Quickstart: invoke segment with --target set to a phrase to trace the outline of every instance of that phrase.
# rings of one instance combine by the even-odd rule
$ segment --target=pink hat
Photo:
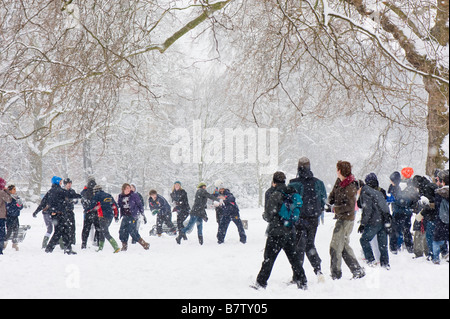
[[[3,190],[6,186],[7,183],[6,182],[3,178],[0,178],[0,190]]]

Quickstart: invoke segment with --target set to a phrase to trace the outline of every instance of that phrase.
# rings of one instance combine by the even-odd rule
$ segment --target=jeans
[[[363,250],[365,258],[369,262],[375,261],[375,259],[372,248],[370,243],[375,236],[377,236],[378,245],[380,252],[380,263],[382,266],[386,266],[389,264],[388,245],[387,233],[385,229],[383,224],[379,224],[372,226],[366,226],[360,240],[361,246]]]
[[[127,243],[130,235],[137,243],[139,241],[141,237],[138,232],[136,225],[136,220],[132,217],[134,216],[123,216],[119,231],[119,238],[122,243]]]
[[[202,232],[203,228],[203,220],[201,217],[197,216],[192,216],[191,214],[190,219],[188,225],[184,228],[183,228],[181,232],[183,233],[187,233],[188,232],[193,228],[196,223],[197,225],[198,236],[203,236]]]
[[[217,237],[219,243],[223,243],[227,232],[228,227],[231,221],[233,221],[237,227],[239,234],[241,243],[245,243],[246,241],[246,236],[244,228],[241,220],[238,216],[222,215],[221,219],[220,219]]]
[[[440,261],[440,257],[441,247],[442,246],[447,242],[443,240],[441,241],[433,241],[433,256],[432,258],[433,262],[438,262]]]

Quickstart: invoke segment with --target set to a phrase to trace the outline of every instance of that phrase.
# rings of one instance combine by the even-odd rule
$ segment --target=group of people
[[[69,178],[63,179],[54,175],[51,181],[52,185],[32,215],[37,218],[38,213],[42,211],[47,230],[42,242],[42,248],[50,254],[59,243],[65,254],[76,254],[72,247],[76,244],[74,204],[80,199],[84,212],[81,249],[86,249],[91,229],[95,230],[94,240],[98,247],[98,251],[102,251],[106,240],[110,243],[115,253],[127,250],[130,236],[133,243],[138,243],[147,251],[151,245],[145,241],[139,233],[141,219],[145,223],[148,223],[144,212],[144,200],[141,194],[137,192],[134,184],[124,183],[117,200],[98,185],[93,177],[89,177],[86,185],[79,195],[72,188],[72,182]],[[154,189],[149,192],[148,202],[150,210],[156,217],[156,231],[158,236],[162,236],[164,224],[168,233],[175,236],[179,245],[183,239],[188,240],[186,235],[196,224],[199,243],[203,245],[203,222],[208,220],[206,212],[208,198],[213,201],[217,211],[218,232],[217,236],[219,245],[224,242],[229,223],[233,221],[238,227],[241,242],[246,244],[246,236],[239,212],[239,208],[232,193],[219,180],[213,195],[207,192],[205,182],[198,185],[194,203],[191,210],[186,192],[182,187],[180,182],[175,181],[171,194],[171,198],[173,209],[167,200]],[[16,193],[15,185],[6,186],[6,182],[0,178],[0,254],[7,243],[11,238],[14,248],[18,251],[18,243],[15,234],[19,226],[18,218],[23,205]],[[119,232],[120,248],[118,243],[110,233],[109,228],[114,218],[117,223],[121,219]],[[176,227],[172,222],[172,212],[177,213],[177,222]],[[190,215],[189,223],[184,223]]]
[[[361,234],[360,243],[368,266],[377,266],[377,261],[371,243],[375,237],[378,245],[380,266],[390,270],[389,253],[396,254],[403,247],[416,258],[424,257],[436,264],[440,264],[440,254],[448,260],[449,220],[449,170],[437,170],[433,180],[425,176],[415,176],[412,168],[408,167],[390,174],[390,184],[387,191],[381,188],[376,173],[370,173],[362,180],[355,179],[350,162],[340,160],[336,166],[337,179],[330,193],[326,191],[325,184],[313,175],[309,158],[303,157],[298,162],[297,177],[288,183],[284,172],[276,172],[273,176],[272,186],[266,192],[263,218],[268,224],[264,259],[253,289],[265,288],[279,251],[284,250],[293,268],[293,282],[301,289],[307,289],[307,280],[303,267],[305,253],[320,281],[324,279],[321,267],[321,260],[315,246],[315,239],[320,219],[324,211],[335,213],[336,221],[330,245],[331,279],[340,279],[342,275],[342,259],[349,268],[355,279],[365,277],[365,271],[358,261],[350,244],[350,235],[354,228],[357,211],[361,210],[361,220],[357,232]],[[89,235],[93,226],[99,250],[103,250],[106,239],[112,245],[114,253],[127,250],[129,237],[148,251],[150,245],[139,235],[139,224],[141,220],[147,222],[144,212],[144,199],[133,184],[124,183],[117,201],[90,177],[82,193],[78,194],[72,189],[72,180],[53,176],[51,188],[46,194],[32,216],[35,217],[42,210],[47,229],[41,246],[50,254],[59,243],[66,254],[77,254],[72,248],[76,241],[75,228],[74,201],[80,199],[84,210],[84,218],[81,248],[86,249]],[[192,209],[188,197],[180,182],[176,181],[170,194],[172,205],[154,189],[149,192],[148,202],[150,210],[156,216],[156,234],[161,237],[164,224],[168,233],[175,236],[178,244],[187,239],[187,234],[197,225],[198,242],[203,245],[203,221],[208,221],[206,211],[208,199],[214,203],[218,225],[217,240],[220,245],[224,242],[229,224],[232,220],[237,227],[241,243],[245,244],[247,239],[235,197],[222,181],[217,181],[215,191],[209,194],[206,183],[198,184]],[[15,238],[19,225],[18,217],[23,206],[14,185],[6,186],[6,182],[0,177],[0,255],[11,238],[14,249],[19,250]],[[120,247],[109,231],[113,218],[117,221],[122,218],[119,231]],[[288,221],[284,215],[290,210],[297,217]],[[177,217],[176,226],[171,219],[174,211]],[[413,225],[414,236],[410,233]]]
[[[375,237],[378,245],[380,266],[389,270],[389,250],[396,255],[404,244],[409,253],[415,254],[414,258],[424,257],[436,264],[440,264],[440,255],[445,256],[448,263],[449,220],[449,170],[437,170],[433,180],[425,176],[415,176],[412,168],[408,167],[391,174],[389,187],[387,192],[380,187],[376,173],[369,173],[364,180],[357,180],[353,174],[351,164],[346,161],[339,161],[336,166],[337,180],[328,196],[323,182],[315,177],[311,170],[309,158],[303,157],[299,160],[297,177],[287,184],[285,173],[279,172],[274,173],[272,187],[266,191],[265,209],[263,217],[269,224],[263,262],[255,283],[251,288],[260,289],[266,287],[275,261],[280,251],[284,250],[292,267],[293,273],[292,283],[296,284],[299,289],[307,289],[307,279],[303,268],[304,256],[306,255],[320,281],[324,279],[321,269],[321,260],[315,246],[315,239],[320,217],[323,211],[334,212],[336,221],[330,245],[331,276],[334,281],[342,278],[342,259],[349,268],[355,279],[365,277],[365,271],[358,261],[350,244],[350,236],[353,230],[357,211],[361,210],[361,220],[357,232],[361,234],[360,243],[368,266],[375,267],[377,263],[371,243]],[[296,223],[288,223],[281,213],[286,206],[292,205],[292,198],[295,193],[300,194],[302,202]],[[414,214],[414,240],[411,232],[411,221]]]

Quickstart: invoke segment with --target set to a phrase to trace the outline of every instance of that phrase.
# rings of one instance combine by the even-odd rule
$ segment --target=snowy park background
[[[204,224],[205,244],[199,246],[195,229],[180,246],[176,244],[174,237],[166,235],[160,238],[148,236],[151,226],[155,224],[155,218],[147,210],[148,223],[141,226],[140,233],[151,245],[149,251],[144,251],[139,244],[129,246],[128,251],[115,254],[107,242],[103,251],[98,253],[92,245],[85,250],[80,249],[79,238],[82,225],[82,210],[77,206],[76,211],[78,244],[73,249],[79,253],[73,256],[64,255],[58,246],[51,255],[40,248],[45,229],[41,213],[36,219],[31,216],[32,209],[24,209],[20,218],[21,224],[28,224],[32,226],[18,252],[11,249],[11,243],[0,258],[1,282],[0,298],[41,298],[45,299],[64,298],[119,298],[184,299],[255,299],[376,298],[409,298],[426,299],[430,298],[449,299],[449,264],[444,261],[438,266],[423,259],[412,259],[412,255],[404,251],[390,257],[391,270],[366,267],[367,276],[359,280],[351,280],[352,274],[343,264],[343,279],[336,281],[331,280],[329,269],[329,245],[334,225],[333,214],[326,214],[324,224],[319,226],[316,243],[326,281],[320,284],[306,258],[304,267],[308,280],[308,291],[300,291],[293,285],[288,285],[292,275],[292,271],[285,255],[282,251],[276,262],[266,290],[256,291],[248,286],[254,283],[262,261],[265,242],[265,229],[268,224],[261,219],[261,209],[243,209],[241,217],[249,221],[248,242],[244,245],[240,243],[236,227],[231,224],[224,244],[218,246],[216,238],[217,226],[213,210],[208,210],[209,221]],[[363,266],[359,237],[355,229],[352,234],[351,245]],[[113,222],[110,231],[117,240],[119,224]]]

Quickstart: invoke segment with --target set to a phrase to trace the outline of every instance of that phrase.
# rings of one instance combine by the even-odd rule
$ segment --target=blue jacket
[[[102,190],[97,192],[96,193],[92,199],[92,201],[96,203],[95,207],[97,211],[99,217],[111,218],[112,219],[113,217],[117,218],[118,216],[118,206],[116,202],[112,196]]]
[[[6,204],[7,214],[7,216],[12,217],[16,217],[20,216],[20,212],[23,208],[23,205],[20,200],[19,202],[16,200],[20,198],[13,195],[12,196],[12,200],[11,202]]]
[[[220,195],[225,196],[225,200],[222,202],[224,203],[223,208],[223,213],[222,211],[223,216],[238,217],[239,217],[239,208],[236,202],[236,200],[233,194],[227,189],[226,189],[223,194],[217,194]]]
[[[158,210],[159,210],[160,214],[167,214],[171,213],[171,207],[167,201],[163,196],[159,195],[157,195],[157,198],[155,202],[151,196],[149,198],[149,207],[151,211]]]

